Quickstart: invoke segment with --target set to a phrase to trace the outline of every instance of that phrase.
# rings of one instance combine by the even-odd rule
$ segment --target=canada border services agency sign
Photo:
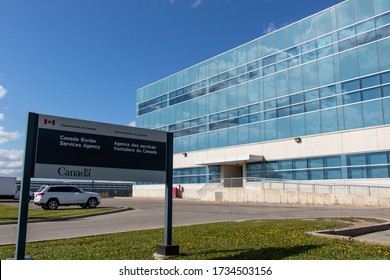
[[[36,154],[33,177],[46,178],[99,180],[127,181],[154,182],[165,182],[166,178],[167,138],[167,132],[124,126],[45,115],[38,115]]]

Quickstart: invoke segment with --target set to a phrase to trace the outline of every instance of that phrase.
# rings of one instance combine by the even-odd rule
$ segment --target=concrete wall
[[[250,185],[246,187],[236,188],[224,188],[222,187],[209,189],[200,196],[198,192],[205,185],[190,185],[184,186],[184,191],[182,194],[182,198],[186,199],[215,202],[228,202],[245,203],[249,202],[258,203],[291,204],[318,205],[333,205],[356,206],[390,206],[390,188],[372,186],[368,187],[358,186],[338,186],[334,187],[318,185],[301,185],[299,190],[291,183],[282,184],[282,182],[273,184],[271,189],[265,184],[261,187]],[[133,193],[133,197],[163,198],[165,194],[165,186],[159,185],[155,185],[145,186],[134,186]]]
[[[165,186],[163,185],[135,185],[137,186],[133,186],[133,197],[152,198],[161,198],[165,197]],[[182,194],[183,198],[199,200],[200,196],[198,195],[198,191],[205,185],[203,184],[192,184],[190,185],[183,185],[184,191]],[[178,187],[178,185],[174,185],[174,187]]]
[[[213,201],[228,202],[245,203],[249,202],[258,203],[287,204],[321,205],[332,205],[355,206],[376,206],[385,207],[390,206],[390,197],[383,197],[363,195],[333,194],[335,193],[314,193],[278,190],[272,189],[256,189],[234,188],[223,188],[225,189],[214,190],[215,195],[213,197],[213,192],[209,193],[200,200],[205,201]]]

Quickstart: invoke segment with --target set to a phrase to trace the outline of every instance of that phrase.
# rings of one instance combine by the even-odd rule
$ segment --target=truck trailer
[[[16,181],[16,177],[0,177],[0,198],[9,198],[16,199],[15,195],[16,195],[17,190]]]

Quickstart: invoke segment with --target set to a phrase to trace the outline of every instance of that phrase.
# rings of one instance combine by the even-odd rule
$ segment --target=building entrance
[[[238,165],[222,165],[221,168],[221,175],[224,185],[224,187],[243,187],[243,167],[244,166],[236,164]]]
[[[246,175],[246,167],[247,163],[252,162],[261,162],[265,161],[264,156],[247,154],[246,155],[226,156],[218,158],[208,158],[196,161],[193,163],[200,165],[205,165],[212,166],[216,165],[221,166],[221,172],[220,177],[222,181],[224,187],[243,187]]]

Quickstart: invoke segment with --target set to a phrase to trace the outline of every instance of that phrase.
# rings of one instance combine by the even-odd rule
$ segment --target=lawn
[[[28,216],[29,220],[40,219],[49,219],[58,218],[73,217],[82,215],[99,213],[113,210],[117,208],[107,208],[99,207],[92,209],[73,208],[68,208],[64,207],[57,210],[30,209],[28,211]],[[18,221],[18,213],[19,209],[18,207],[0,204],[0,223],[3,222]]]
[[[358,259],[365,260],[383,259],[381,260],[390,260],[390,246],[381,246],[358,242],[307,235],[305,232],[319,230],[341,228],[347,225],[339,221],[329,220],[261,220],[259,221],[231,222],[177,227],[173,228],[173,241],[180,245],[180,256],[176,259],[193,260],[287,260],[291,259],[302,260],[354,260]],[[151,260],[157,244],[163,244],[163,229],[157,230],[146,230],[62,240],[31,243],[27,243],[26,254],[37,260],[63,260],[67,259],[76,260]],[[15,246],[0,246],[0,259],[5,259],[14,255]]]

